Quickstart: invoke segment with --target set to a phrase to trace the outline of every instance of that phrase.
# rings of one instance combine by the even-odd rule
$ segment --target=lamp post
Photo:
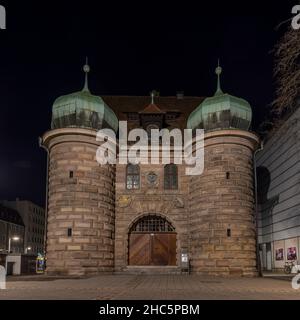
[[[19,241],[20,239],[20,237],[14,236],[15,237],[10,237],[8,243],[8,252],[10,255],[11,247],[11,241]]]
[[[27,247],[25,250],[25,254],[29,253],[27,252],[30,251],[33,249],[31,247]]]

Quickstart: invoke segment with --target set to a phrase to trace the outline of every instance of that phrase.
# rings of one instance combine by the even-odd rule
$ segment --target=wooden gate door
[[[176,265],[176,233],[171,233],[131,233],[129,241],[129,265],[143,266],[150,265],[159,266]]]
[[[152,242],[151,263],[153,265],[176,265],[176,234],[172,233],[168,234],[169,233],[156,233],[158,234],[154,234],[151,238]]]
[[[150,265],[151,261],[151,238],[150,234],[144,233],[132,233],[131,235],[130,233],[129,246],[129,265]]]

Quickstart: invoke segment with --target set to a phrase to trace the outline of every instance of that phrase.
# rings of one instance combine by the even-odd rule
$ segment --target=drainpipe
[[[258,148],[254,153],[253,157],[254,173],[254,179],[255,199],[255,219],[256,239],[256,252],[258,269],[258,273],[261,278],[263,276],[262,271],[260,255],[259,249],[258,228],[258,198],[257,193],[258,195],[257,186],[257,174],[256,157],[257,153],[258,153],[264,149],[264,145],[262,140],[259,150]]]
[[[43,138],[39,137],[39,146],[45,150],[47,154],[47,158],[46,177],[46,184],[45,203],[45,220],[44,225],[45,223],[44,232],[44,257],[46,253],[47,239],[47,228],[48,210],[48,192],[49,174],[49,151],[42,143],[42,139]]]

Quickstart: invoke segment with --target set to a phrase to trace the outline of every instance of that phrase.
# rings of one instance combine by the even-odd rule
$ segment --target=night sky
[[[185,95],[208,96],[213,94],[216,87],[215,68],[219,56],[223,67],[222,86],[224,91],[245,98],[252,106],[254,114],[253,129],[263,120],[274,95],[273,62],[272,49],[284,30],[284,26],[276,30],[279,23],[292,17],[291,10],[293,5],[299,1],[249,1],[197,1],[201,4],[196,6],[184,1],[166,4],[142,1],[138,5],[128,1],[117,2],[109,1],[109,6],[103,1],[65,1],[61,4],[50,1],[11,1],[0,1],[7,9],[7,30],[0,30],[0,107],[1,113],[0,134],[0,199],[28,199],[44,205],[45,192],[46,152],[38,147],[38,137],[50,128],[52,103],[58,96],[80,90],[83,84],[82,66],[87,55],[91,64],[90,87],[92,93],[100,95],[148,95],[152,89],[158,90],[162,96],[175,95],[177,91],[184,91]]]

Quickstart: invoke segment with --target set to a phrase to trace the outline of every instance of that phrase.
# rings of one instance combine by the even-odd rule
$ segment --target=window
[[[175,230],[173,226],[165,219],[159,216],[152,215],[144,217],[136,222],[131,229],[131,232],[174,232]]]
[[[69,177],[72,178],[74,177],[74,172],[72,171],[69,172]]]
[[[127,166],[126,177],[126,188],[129,189],[139,189],[140,187],[140,169],[138,165],[134,165],[130,164]]]
[[[174,164],[168,164],[170,165],[166,165],[164,169],[164,188],[169,190],[172,189],[178,189],[178,169],[176,165]]]

